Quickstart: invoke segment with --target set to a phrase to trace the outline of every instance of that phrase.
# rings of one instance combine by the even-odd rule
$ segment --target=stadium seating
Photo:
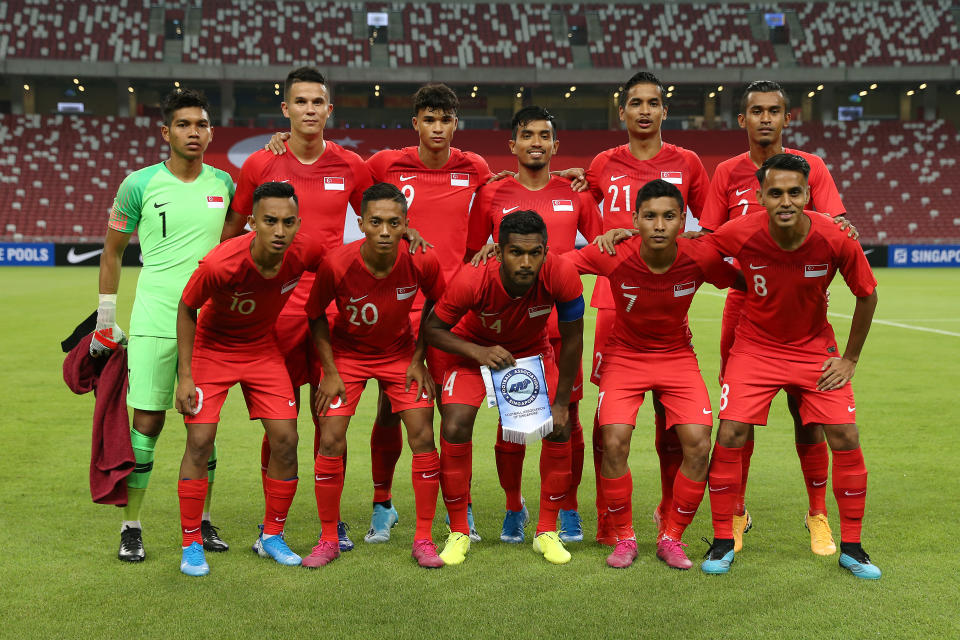
[[[67,2],[56,3],[55,8],[50,3],[25,0],[9,0],[0,3],[0,58],[57,59],[115,62],[149,62],[163,60],[163,39],[161,35],[149,35],[148,30],[150,0],[116,0],[109,3]]]
[[[871,2],[795,3],[779,7],[796,11],[804,30],[802,39],[793,35],[794,51],[798,64],[806,66],[885,66],[954,64],[960,43],[950,11],[953,0],[929,0],[922,2]]]
[[[946,121],[904,123],[899,122],[809,123],[791,128],[786,144],[816,153],[824,158],[835,179],[850,218],[855,222],[865,242],[901,243],[960,241],[960,216],[952,199],[953,192],[960,184],[960,169],[957,150],[960,146],[960,136]]]
[[[589,44],[594,67],[645,68],[673,67],[678,68],[712,67],[776,66],[776,59],[772,45],[767,41],[757,41],[751,37],[748,12],[756,12],[756,5],[740,4],[649,4],[638,5],[591,5],[586,10],[597,12],[602,26],[603,39]]]
[[[0,192],[0,239],[101,239],[115,191],[127,173],[160,160],[167,155],[152,118],[0,115]],[[960,242],[960,216],[952,198],[960,183],[960,135],[950,124],[939,121],[908,123],[895,122],[809,123],[788,128],[786,144],[822,155],[835,178],[849,216],[858,227],[865,242]],[[711,148],[711,135],[719,140],[729,132],[699,132],[697,145],[687,145],[704,153]],[[583,154],[588,156],[603,150],[583,143]],[[391,145],[371,139],[367,145],[375,149]]]

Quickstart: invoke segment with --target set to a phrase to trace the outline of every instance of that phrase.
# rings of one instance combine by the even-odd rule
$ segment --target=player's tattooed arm
[[[177,323],[178,377],[178,384],[175,396],[175,408],[181,415],[193,415],[198,411],[196,387],[193,380],[191,366],[193,349],[197,326],[197,310],[186,305],[182,299],[178,302]]]
[[[578,192],[582,192],[588,190],[589,186],[585,171],[581,168],[576,167],[558,171],[551,171],[551,175],[570,180],[571,182],[571,190]]]
[[[435,396],[435,384],[424,364],[424,359],[426,348],[424,337],[424,330],[427,319],[434,304],[432,300],[425,300],[424,307],[421,314],[421,321],[414,354],[406,372],[406,382],[405,391],[410,392],[413,383],[416,383],[416,396],[425,395],[428,400],[432,402]]]
[[[276,132],[270,139],[267,144],[264,145],[264,149],[270,151],[275,155],[283,155],[286,151],[286,145],[283,143],[291,137],[291,132]]]
[[[510,352],[498,345],[486,347],[465,340],[450,331],[452,325],[447,324],[438,318],[435,313],[431,313],[423,327],[426,343],[440,350],[474,360],[480,364],[496,370],[515,365],[516,361]]]
[[[428,248],[433,248],[434,245],[428,242],[416,229],[408,228],[408,229],[404,236],[408,241],[410,245],[409,253],[415,253],[419,250],[426,254]]]
[[[638,231],[634,229],[618,228],[620,229],[612,229],[594,239],[593,244],[596,244],[601,252],[611,255],[616,255],[615,245],[636,234]]]
[[[245,225],[247,221],[247,217],[238,213],[231,208],[227,213],[221,235],[220,242],[224,241],[242,234]]]
[[[315,410],[317,416],[325,416],[332,402],[337,398],[343,403],[347,403],[346,389],[336,367],[333,356],[329,325],[325,313],[321,313],[318,317],[310,320],[310,329],[312,338],[316,347],[323,373],[323,376],[317,387]]]
[[[551,409],[554,422],[554,430],[547,439],[565,441],[569,436],[569,406],[572,389],[582,359],[583,341],[583,317],[569,322],[557,322],[561,340],[561,346],[557,356],[557,362],[559,371],[556,394]]]
[[[858,360],[870,328],[878,300],[876,289],[869,296],[857,297],[849,334],[844,354],[841,358],[830,358],[825,361],[821,368],[823,372],[818,381],[818,390],[824,391],[841,388],[853,377]]]
[[[472,266],[476,267],[480,265],[481,263],[485,265],[489,259],[495,255],[495,251],[496,243],[488,243],[471,257],[469,261]]]

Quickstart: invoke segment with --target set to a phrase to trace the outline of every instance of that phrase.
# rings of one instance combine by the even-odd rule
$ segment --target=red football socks
[[[521,495],[522,471],[526,448],[524,444],[508,442],[503,439],[502,426],[498,424],[497,439],[495,446],[495,458],[500,484],[504,491],[506,499],[506,509],[512,511],[522,511]]]
[[[675,477],[672,494],[673,498],[672,506],[666,514],[666,526],[664,530],[664,534],[674,540],[681,540],[683,533],[692,521],[701,502],[706,485],[705,481],[697,482],[690,480],[682,471],[678,471]]]
[[[402,452],[403,439],[400,425],[384,427],[375,421],[372,428],[370,441],[371,451],[371,467],[374,490],[373,502],[384,502],[391,499],[392,484],[396,465]]]
[[[565,499],[570,487],[571,479],[571,455],[569,442],[554,442],[547,440],[542,440],[540,463],[541,489],[540,494],[540,506],[536,534],[557,530],[557,521],[559,509]]]
[[[808,444],[796,443],[796,448],[800,461],[801,468],[807,490],[809,503],[809,514],[814,515],[827,513],[825,497],[828,477],[829,461],[828,446],[826,441],[815,444]]]
[[[322,529],[321,539],[336,543],[338,542],[337,524],[338,526],[340,503],[344,481],[343,459],[339,456],[328,456],[318,455],[315,461],[315,492],[319,517]]]
[[[417,519],[414,540],[432,540],[432,529],[440,483],[440,459],[438,454],[435,450],[427,453],[414,454],[412,462],[412,481],[415,499],[416,515]]]
[[[732,521],[737,498],[742,466],[741,456],[744,448],[727,448],[716,443],[712,453],[709,471],[709,490],[714,533],[714,537],[718,539],[733,539]]]
[[[441,436],[441,449],[439,458],[440,466],[440,481],[444,502],[450,518],[450,527],[452,532],[457,532],[469,535],[469,528],[467,514],[470,478],[472,473],[472,442],[460,443],[449,443]]]
[[[287,516],[298,485],[298,479],[280,480],[266,477],[266,503],[263,534],[268,535],[276,535],[282,533]]]
[[[683,450],[675,430],[667,428],[665,415],[655,412],[655,447],[659,458],[661,482],[661,501],[658,507],[661,518],[665,518],[673,503],[673,492],[674,482],[683,460]]]
[[[754,449],[754,440],[747,440],[745,444],[742,448],[741,461],[741,478],[737,489],[735,505],[734,515],[744,515],[745,511],[745,495],[751,460]]]
[[[602,430],[599,424],[597,412],[594,412],[594,423],[592,435],[593,459],[595,474],[596,490],[596,505],[598,517],[607,511],[607,506],[604,493],[601,488],[602,484],[601,470],[603,457],[603,439]]]
[[[606,505],[607,516],[618,540],[627,540],[635,538],[635,534],[632,524],[632,497],[633,485],[631,473],[628,471],[625,475],[615,478],[600,477],[601,487]]]
[[[206,476],[200,479],[179,479],[178,484],[178,490],[182,536],[182,544],[185,548],[194,542],[202,543],[202,537],[200,529],[203,510],[208,487],[208,480]]]
[[[859,543],[861,539],[862,518],[864,514],[867,485],[867,471],[864,461],[861,448],[845,451],[833,451],[833,491],[838,504],[841,523],[841,543]]]
[[[569,411],[571,431],[570,443],[571,447],[571,482],[567,497],[561,509],[578,511],[578,489],[581,483],[583,470],[585,445],[582,425],[579,419],[579,402],[570,402]]]

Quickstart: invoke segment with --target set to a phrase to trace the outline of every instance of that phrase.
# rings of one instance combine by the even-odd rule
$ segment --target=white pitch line
[[[926,327],[919,326],[896,322],[878,319],[874,318],[872,323],[918,331],[926,332],[955,337],[960,337],[960,333]],[[845,319],[852,319],[851,315],[836,313],[832,312],[828,312],[829,315]]]

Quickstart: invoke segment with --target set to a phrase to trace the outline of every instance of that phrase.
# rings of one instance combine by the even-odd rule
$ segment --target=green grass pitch
[[[481,412],[475,434],[473,501],[482,543],[475,544],[464,565],[433,571],[420,570],[409,556],[414,524],[409,449],[403,451],[393,491],[402,518],[387,545],[366,545],[361,541],[368,524],[371,491],[368,440],[374,392],[369,390],[351,427],[343,514],[358,547],[321,571],[287,568],[256,557],[250,550],[263,509],[259,470],[260,425],[247,421],[238,389],[229,398],[219,433],[220,460],[214,498],[213,519],[232,548],[227,554],[210,554],[211,576],[197,580],[180,575],[176,477],[185,437],[181,419],[170,411],[143,512],[147,561],[129,566],[116,560],[120,509],[91,504],[87,485],[93,397],[74,397],[62,383],[59,342],[96,304],[97,269],[4,268],[0,273],[3,295],[2,335],[4,407],[0,427],[0,520],[7,539],[0,561],[1,638],[247,637],[574,638],[584,637],[777,638],[960,637],[958,562],[951,537],[960,529],[960,489],[955,468],[959,448],[957,396],[960,347],[960,270],[878,270],[880,306],[854,382],[864,451],[870,474],[864,545],[885,574],[879,583],[860,581],[838,568],[836,559],[813,556],[802,521],[806,500],[783,395],[775,399],[768,428],[759,428],[747,499],[755,524],[729,576],[671,571],[656,559],[651,515],[660,494],[650,408],[643,406],[630,460],[635,482],[634,511],[640,554],[634,567],[619,572],[605,567],[606,548],[595,545],[594,484],[588,435],[597,392],[589,383],[580,416],[587,428],[586,470],[579,494],[587,541],[570,546],[574,560],[562,568],[549,565],[526,545],[505,545],[497,540],[504,507],[494,465],[495,417],[489,410]],[[311,478],[312,424],[301,417],[301,484],[286,526],[292,549],[307,554],[319,530]],[[702,368],[716,403],[717,347],[723,298],[708,285],[697,295],[689,316]],[[839,278],[834,284],[830,310],[841,344],[845,342],[853,299]],[[699,538],[712,536],[706,499],[685,537],[691,559],[698,560],[706,547]],[[538,446],[530,446],[525,471],[525,494],[536,511]],[[120,317],[128,318],[137,272],[126,270],[122,279]],[[835,538],[840,539],[835,501],[827,495]],[[443,507],[439,501],[435,539],[444,540]],[[593,311],[588,309],[586,344],[592,344]]]

